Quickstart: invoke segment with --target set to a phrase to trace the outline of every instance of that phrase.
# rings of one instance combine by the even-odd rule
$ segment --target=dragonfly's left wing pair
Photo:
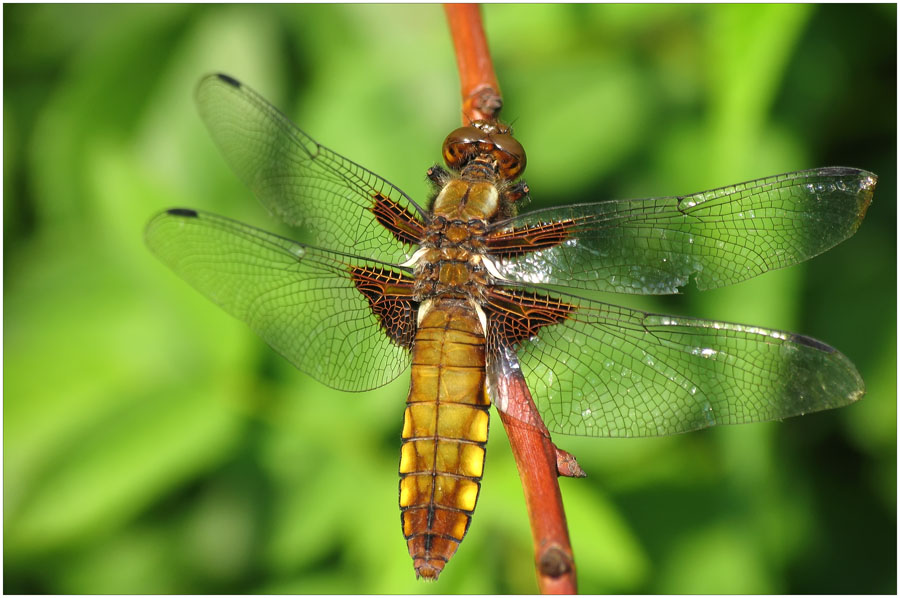
[[[412,200],[392,183],[316,142],[254,91],[228,75],[215,74],[202,78],[195,93],[200,115],[227,162],[267,209],[286,224],[308,231],[318,247],[302,244],[223,217],[187,209],[172,209],[155,216],[145,231],[146,242],[158,257],[189,283],[233,315],[242,320],[295,366],[330,387],[351,391],[364,391],[386,384],[406,369],[416,320],[407,270],[394,265],[409,259],[427,214]]]

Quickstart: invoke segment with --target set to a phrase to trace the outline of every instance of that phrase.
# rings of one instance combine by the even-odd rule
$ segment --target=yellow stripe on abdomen
[[[476,312],[468,302],[446,300],[434,303],[419,323],[412,351],[412,376],[403,425],[400,469],[400,500],[402,527],[418,577],[436,578],[464,537],[477,501],[483,469],[488,431],[490,404],[485,391],[485,338]]]

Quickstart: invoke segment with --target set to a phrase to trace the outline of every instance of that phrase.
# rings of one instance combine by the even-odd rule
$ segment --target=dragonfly
[[[527,154],[506,125],[478,120],[449,133],[442,146],[443,165],[426,170],[434,192],[421,204],[382,177],[318,143],[253,90],[230,76],[212,73],[201,80],[195,92],[200,115],[228,164],[275,218],[310,235],[312,243],[301,243],[218,215],[187,208],[166,209],[147,223],[145,241],[153,253],[187,282],[248,326],[293,365],[327,386],[346,391],[365,391],[384,385],[410,369],[411,381],[402,425],[399,493],[401,528],[418,577],[436,579],[467,533],[480,492],[491,404],[501,411],[509,408],[498,395],[495,373],[514,356],[549,432],[594,437],[641,437],[677,434],[718,425],[770,421],[848,405],[864,396],[864,382],[848,357],[818,339],[764,327],[650,313],[578,296],[579,290],[651,295],[677,293],[692,282],[701,290],[733,284],[816,256],[855,234],[870,204],[877,181],[875,174],[854,168],[830,167],[788,173],[687,195],[596,202],[518,212],[530,192],[522,179]]]

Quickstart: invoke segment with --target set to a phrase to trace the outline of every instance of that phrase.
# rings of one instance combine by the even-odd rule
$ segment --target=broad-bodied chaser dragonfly
[[[721,287],[811,258],[853,235],[874,195],[876,175],[854,168],[835,167],[793,172],[688,195],[582,204],[516,213],[528,190],[521,178],[527,156],[506,126],[479,121],[451,132],[442,145],[446,169],[435,165],[427,171],[435,191],[424,207],[382,177],[319,144],[251,89],[227,75],[209,75],[201,81],[195,93],[201,116],[228,163],[274,216],[313,235],[314,243],[304,244],[216,215],[180,207],[159,213],[146,227],[146,243],[163,262],[210,299],[247,324],[290,362],[325,385],[347,391],[363,391],[387,384],[411,365],[411,382],[402,430],[399,490],[402,528],[418,577],[436,578],[467,532],[480,490],[491,401],[504,410],[492,390],[491,365],[503,352],[514,353],[550,432],[599,437],[666,436],[716,425],[768,421],[846,405],[862,397],[865,385],[852,363],[841,353],[816,339],[762,327],[648,313],[575,296],[557,288],[640,294],[675,294],[692,280],[701,290]]]

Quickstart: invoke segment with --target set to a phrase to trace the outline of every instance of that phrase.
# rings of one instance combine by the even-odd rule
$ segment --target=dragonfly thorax
[[[420,302],[441,296],[471,299],[476,305],[484,302],[485,287],[489,284],[488,274],[483,263],[484,245],[487,223],[495,217],[501,209],[502,197],[495,184],[484,181],[475,182],[454,178],[443,186],[433,205],[433,218],[427,228],[423,245],[415,257],[415,298]]]
[[[500,194],[496,186],[492,182],[484,181],[472,182],[460,179],[452,179],[444,186],[436,198],[433,207],[433,213],[436,219],[443,218],[448,221],[458,220],[466,222],[475,220],[490,221],[497,214],[500,207]]]
[[[429,299],[445,296],[472,300],[476,304],[482,304],[485,300],[485,291],[489,283],[488,274],[481,255],[459,247],[445,247],[422,249],[415,268],[414,297],[420,303]]]

